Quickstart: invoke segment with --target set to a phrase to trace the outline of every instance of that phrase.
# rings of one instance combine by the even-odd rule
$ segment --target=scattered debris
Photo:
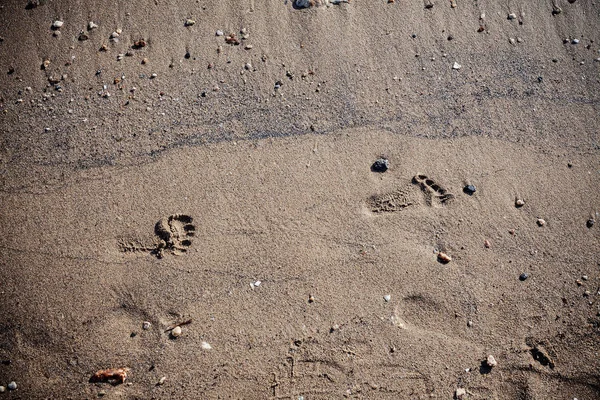
[[[110,368],[108,369],[100,370],[90,377],[90,382],[95,383],[95,382],[124,383],[127,377],[127,373],[131,370],[128,368]]]
[[[225,38],[225,42],[228,44],[234,45],[238,45],[241,43],[237,38],[235,33],[231,33]]]

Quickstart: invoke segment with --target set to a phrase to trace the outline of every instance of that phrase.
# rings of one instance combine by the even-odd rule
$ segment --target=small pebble
[[[157,385],[163,385],[165,382],[167,378],[165,377],[167,376],[162,376],[164,377],[161,377],[157,383]]]
[[[150,329],[152,324],[148,321],[144,321],[142,327],[144,330],[148,330]]]
[[[571,42],[571,43],[577,45],[575,44],[579,44],[580,40],[579,42],[579,39],[573,39]]]
[[[538,226],[542,227],[546,225],[546,221],[544,219],[540,218],[538,218],[537,223]]]
[[[473,327],[473,321],[469,320],[467,323],[468,328],[469,327]]]
[[[439,252],[437,256],[438,260],[439,261],[444,264],[445,264],[449,263],[452,259],[449,255],[443,252]]]
[[[511,20],[517,19],[517,15],[513,13],[509,13],[511,14],[508,14],[508,19]]]
[[[528,279],[529,275],[527,273],[523,273],[519,276],[519,280],[524,281],[527,279]]]
[[[391,299],[391,295],[387,294],[383,296],[384,300],[387,302],[389,302]]]
[[[515,202],[515,206],[518,207],[516,208],[521,207],[525,205],[525,201],[522,199],[516,199]]]
[[[252,70],[252,64],[250,63],[246,63],[244,66],[245,69],[248,70]]]
[[[154,73],[152,74],[151,74],[150,78],[153,79],[157,77],[157,75],[158,74]]]
[[[586,281],[590,278],[586,275],[583,275],[582,278],[585,282]]]
[[[88,24],[88,28],[86,29],[91,30],[92,30],[99,27],[98,26],[98,25],[92,21],[91,20]]]
[[[463,192],[469,195],[473,195],[476,191],[476,187],[473,185],[469,185],[471,184],[467,185],[463,188]]]
[[[454,62],[453,67],[451,67],[455,70],[458,70],[462,68],[462,67],[458,62]]]
[[[315,302],[315,298],[312,294],[310,295],[309,296],[308,302],[311,303]]]
[[[518,43],[522,43],[523,41],[524,40],[520,37],[516,37],[518,38],[516,39]]]
[[[177,337],[181,336],[182,332],[182,328],[180,326],[176,326],[171,332],[171,336],[174,338],[178,338]]]
[[[372,164],[371,169],[372,171],[377,172],[384,172],[388,170],[389,166],[389,162],[387,159],[383,158],[379,158]]]
[[[223,36],[224,34],[225,33],[221,30],[217,30],[215,34],[217,35],[215,36]]]
[[[587,220],[586,223],[587,228],[592,228],[594,226],[595,222],[596,221],[592,218],[591,218]]]
[[[486,362],[489,367],[493,367],[497,366],[497,362],[493,356],[494,355],[489,355],[487,358]]]
[[[466,394],[466,390],[463,388],[457,388],[455,394],[455,398],[458,399],[463,399]]]
[[[201,348],[204,350],[211,350],[212,348],[212,346],[207,342],[203,341],[202,343],[201,341]]]
[[[185,23],[183,24],[186,26],[191,26],[195,24],[196,22],[195,20],[191,19],[186,19]]]
[[[64,22],[59,20],[57,20],[53,22],[52,27],[53,29],[57,29],[61,28],[64,24]]]
[[[10,382],[7,386],[9,390],[15,390],[17,389],[17,385],[15,381],[11,381],[13,382]]]
[[[253,45],[249,44],[248,43],[245,47],[246,50],[249,50],[253,48]]]
[[[6,387],[4,386],[0,386],[0,393],[4,393],[6,391]]]
[[[491,246],[491,242],[489,240],[485,240],[484,243],[484,247],[486,248],[490,248]]]

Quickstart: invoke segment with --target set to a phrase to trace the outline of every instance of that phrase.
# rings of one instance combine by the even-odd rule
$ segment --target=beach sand
[[[599,61],[600,4],[581,1],[530,2],[446,1],[358,1],[298,10],[291,2],[259,0],[219,2],[206,1],[94,2],[48,0],[27,8],[24,1],[5,2],[0,10],[0,194],[2,234],[0,238],[0,386],[15,381],[17,388],[0,394],[7,399],[85,398],[126,399],[200,398],[289,399],[449,399],[457,396],[466,399],[594,399],[600,397],[600,244]],[[93,374],[106,368],[129,368],[125,382],[89,382]],[[384,173],[370,169],[381,156],[390,162]],[[181,335],[174,338],[169,329],[181,325]],[[50,28],[56,19],[65,22],[58,30]],[[441,263],[440,253],[450,256],[451,262]],[[490,354],[498,365],[486,364]]]

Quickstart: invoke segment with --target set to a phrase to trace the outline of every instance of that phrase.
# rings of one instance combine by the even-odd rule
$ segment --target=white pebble
[[[119,33],[115,31],[116,32],[112,32],[110,36],[110,39],[114,39],[120,36],[120,34]]]
[[[164,376],[160,378],[157,384],[159,385],[163,385],[165,382],[167,378],[165,377],[167,376]]]
[[[17,389],[17,385],[16,382],[12,381],[13,382],[10,382],[7,386],[9,390],[15,390]]]
[[[244,66],[245,69],[248,70],[252,70],[252,64],[250,63],[246,63]]]
[[[579,39],[573,39],[572,42],[572,44],[579,44],[580,40],[579,42]]]
[[[489,355],[487,358],[486,362],[489,367],[495,367],[497,365],[497,361],[495,359],[493,355]]]
[[[175,338],[181,336],[182,332],[182,328],[180,326],[176,326],[171,332],[171,336]]]
[[[538,226],[542,227],[546,225],[546,221],[544,219],[540,218],[537,221]]]
[[[98,25],[92,21],[88,22],[88,30],[92,30],[99,27],[98,26]]]
[[[383,296],[384,300],[387,302],[389,302],[391,299],[391,295],[387,294]]]
[[[204,350],[211,350],[212,348],[212,346],[207,342],[203,341],[202,343],[201,341],[201,348]]]
[[[142,327],[144,330],[148,330],[150,329],[152,324],[148,321],[144,321]]]
[[[509,13],[511,14],[508,14],[508,18],[509,20],[513,20],[517,18],[517,15],[513,13]]]
[[[0,393],[4,393],[6,391],[6,387],[4,386],[0,386]]]
[[[54,29],[58,29],[62,27],[64,24],[64,22],[59,20],[57,20],[53,22],[52,26]]]
[[[457,70],[461,69],[462,66],[457,62],[454,62],[453,67],[451,67],[455,70]]]
[[[157,75],[158,74],[154,73],[152,74],[151,75],[152,80],[153,79],[157,77]]]
[[[466,394],[466,390],[463,388],[457,388],[455,394],[455,398],[458,399],[462,399]]]
[[[225,33],[221,30],[217,30],[216,32],[216,36],[223,36],[224,34]]]

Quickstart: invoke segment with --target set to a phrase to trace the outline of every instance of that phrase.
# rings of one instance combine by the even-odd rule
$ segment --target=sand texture
[[[0,2],[0,381],[5,399],[455,399],[600,399],[600,3],[588,1],[381,0],[319,1],[309,8],[284,0],[39,1]],[[371,165],[380,157],[389,161],[389,170],[376,173]]]

